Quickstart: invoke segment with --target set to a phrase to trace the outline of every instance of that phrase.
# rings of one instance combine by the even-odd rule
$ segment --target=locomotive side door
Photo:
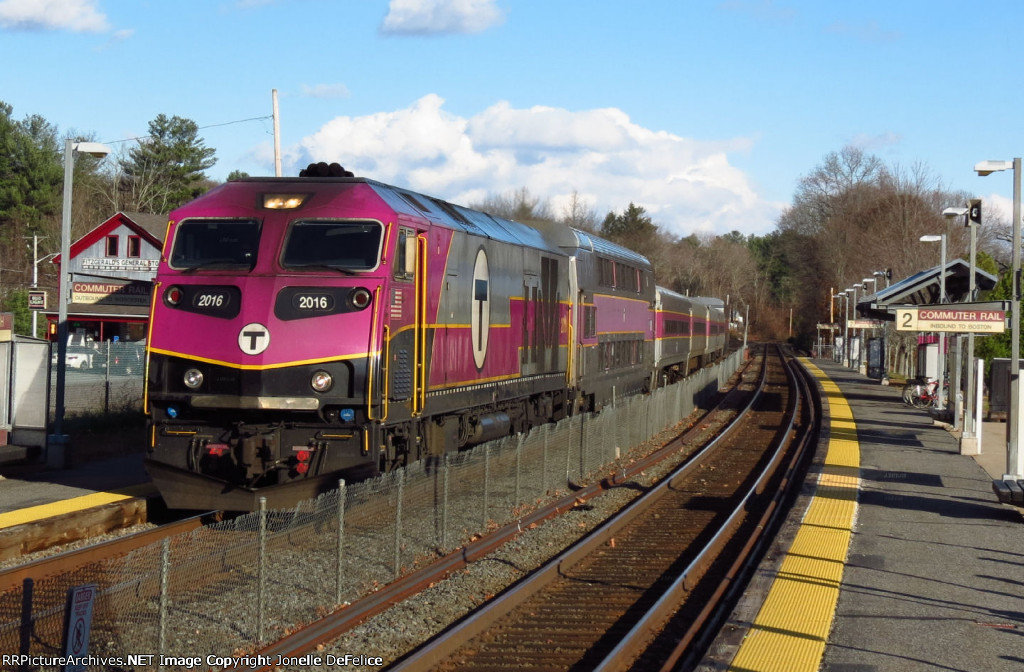
[[[388,351],[388,397],[395,402],[408,402],[413,398],[416,384],[417,355],[419,326],[417,318],[419,311],[419,278],[422,274],[417,272],[419,254],[416,229],[400,225],[398,232],[386,327],[388,335],[385,339]]]

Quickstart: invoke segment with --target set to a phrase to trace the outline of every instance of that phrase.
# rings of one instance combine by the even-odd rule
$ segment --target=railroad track
[[[325,645],[357,630],[359,626],[382,614],[391,617],[390,609],[411,600],[449,576],[462,576],[470,564],[487,559],[507,543],[528,533],[544,521],[572,511],[589,509],[591,500],[605,492],[632,493],[638,488],[638,481],[649,480],[645,473],[666,469],[662,463],[676,463],[695,450],[733,421],[739,408],[744,405],[742,398],[752,393],[756,386],[758,358],[754,358],[736,375],[729,392],[719,399],[716,407],[708,411],[680,434],[643,457],[630,457],[600,481],[574,490],[568,495],[524,515],[516,521],[472,541],[441,558],[351,604],[332,612],[270,644],[251,652],[276,660],[277,656],[292,657],[325,650]],[[409,651],[423,641],[417,640],[408,644],[404,651]]]
[[[460,549],[455,553],[391,585],[370,597],[348,606],[305,628],[299,630],[258,652],[273,659],[278,655],[295,656],[324,649],[325,643],[334,640],[372,617],[413,596],[474,560],[482,558],[506,541],[535,526],[534,522],[552,514],[549,510],[543,509],[511,526]],[[636,482],[627,482],[669,455],[686,454],[694,450],[692,445],[687,449],[680,446],[697,443],[696,435],[712,435],[719,431],[721,426],[733,421],[741,409],[749,404],[743,397],[752,397],[757,386],[749,383],[751,376],[748,370],[741,381],[719,406],[688,431],[645,460],[606,479],[601,484],[580,491],[548,508],[557,512],[582,505],[599,490],[625,485],[629,489],[636,488]],[[778,426],[781,421],[779,414],[786,406],[785,399],[790,395],[785,383],[768,388],[762,395],[767,410],[754,411],[753,424],[761,428]],[[732,467],[720,467],[708,462],[706,475],[728,473]],[[709,490],[702,495],[706,499],[713,496]],[[703,457],[692,461],[697,466]]]
[[[103,578],[97,574],[96,563],[125,554],[148,545],[201,527],[210,514],[202,514],[164,524],[156,527],[109,540],[58,553],[0,571],[0,596],[20,587],[26,579],[38,581],[54,576],[78,573],[78,579],[89,583]]]
[[[707,607],[709,598],[719,603],[726,593],[724,584],[739,571],[737,556],[754,545],[741,529],[757,529],[763,521],[760,512],[770,507],[772,489],[786,476],[784,465],[795,466],[794,460],[785,460],[797,422],[808,423],[808,409],[780,352],[766,358],[762,384],[741,419],[657,487],[529,577],[396,665],[394,670],[449,669],[630,669],[655,669],[678,662],[716,611]],[[667,624],[671,632],[659,637]]]
[[[737,391],[727,398],[720,409],[704,417],[687,434],[691,446],[680,451],[679,444],[681,439],[642,460],[624,464],[600,483],[576,489],[570,495],[548,506],[544,506],[506,527],[467,544],[428,568],[412,573],[390,587],[375,592],[367,598],[346,606],[314,627],[317,634],[308,635],[309,629],[299,630],[298,638],[288,637],[268,648],[289,654],[312,650],[320,643],[366,618],[370,614],[427,586],[455,568],[489,555],[493,549],[518,536],[526,529],[547,518],[561,515],[567,510],[586,509],[589,499],[606,490],[630,491],[637,487],[635,476],[666,456],[685,453],[699,442],[693,436],[714,433],[716,425],[724,423],[721,416],[734,416],[741,403],[736,400],[749,386],[741,382]],[[225,642],[225,630],[242,618],[251,619],[254,608],[221,626],[214,621],[228,613],[226,603],[238,604],[230,599],[231,592],[248,580],[248,575],[256,573],[253,551],[254,530],[236,530],[232,528],[196,535],[175,535],[183,539],[165,542],[174,548],[171,572],[167,584],[171,604],[180,623],[173,624],[177,638],[184,627],[189,638],[203,630],[203,636]],[[121,569],[121,581],[113,587],[112,598],[144,605],[139,609],[141,622],[155,622],[159,591],[160,544],[153,545],[150,537],[145,560]],[[275,553],[275,562],[283,568],[301,566],[309,569],[313,565],[289,565],[290,560],[305,554],[301,549],[319,542],[323,525],[331,523],[318,514],[296,512],[287,537],[278,537],[278,544],[286,553]],[[35,604],[44,611],[60,612],[65,590],[49,590],[57,585],[66,587],[72,579],[74,583],[95,582],[105,586],[108,582],[103,576],[94,581],[87,573],[62,576],[60,582],[47,580],[36,582]],[[372,498],[346,510],[346,531],[356,534],[361,526],[372,524],[374,519],[369,515],[381,505]],[[121,642],[118,621],[104,618],[102,611],[97,617],[103,635],[110,629],[108,642]],[[33,625],[36,638],[41,642],[59,641],[59,637],[37,619]],[[12,589],[9,596],[0,595],[0,612],[15,615],[25,604],[6,599],[16,594]],[[35,576],[60,574],[62,570],[34,568]],[[101,557],[116,554],[108,549],[92,550]],[[309,622],[308,617],[301,617],[283,623]],[[279,571],[267,569],[266,576],[281,575]],[[252,648],[240,647],[234,651],[252,652]],[[204,546],[195,553],[190,552],[196,544]],[[326,575],[329,584],[331,569],[327,568]],[[286,632],[293,631],[282,626],[275,626]],[[253,595],[241,598],[253,602]],[[284,520],[272,523],[275,527]],[[10,579],[9,586],[18,580]],[[52,601],[47,595],[53,591]]]

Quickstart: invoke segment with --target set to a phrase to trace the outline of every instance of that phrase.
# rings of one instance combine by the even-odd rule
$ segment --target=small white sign
[[[73,588],[68,591],[67,619],[65,634],[65,655],[80,660],[87,656],[91,627],[92,614],[97,588],[95,584],[87,584]],[[67,672],[84,672],[88,667],[83,659],[81,665],[77,663],[65,665],[63,669]]]

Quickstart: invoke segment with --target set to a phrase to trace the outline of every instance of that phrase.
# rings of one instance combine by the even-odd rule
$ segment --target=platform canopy
[[[968,262],[962,259],[955,259],[948,262],[945,267],[937,266],[920,272],[897,282],[871,295],[860,297],[856,304],[856,311],[859,316],[871,319],[894,321],[895,317],[895,306],[939,304],[941,273],[944,269],[947,302],[954,303],[975,300],[969,293],[970,266]],[[993,289],[999,280],[987,271],[975,268],[976,291],[985,291]]]

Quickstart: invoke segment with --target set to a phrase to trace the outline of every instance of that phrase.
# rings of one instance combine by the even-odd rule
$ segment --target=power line
[[[239,120],[200,126],[195,130],[202,130],[215,127],[219,127],[243,123],[247,123],[253,121],[261,121],[273,118],[273,115],[267,115],[256,117]],[[116,144],[133,141],[138,141],[154,137],[150,135],[123,139],[119,140],[107,141],[103,144]]]

